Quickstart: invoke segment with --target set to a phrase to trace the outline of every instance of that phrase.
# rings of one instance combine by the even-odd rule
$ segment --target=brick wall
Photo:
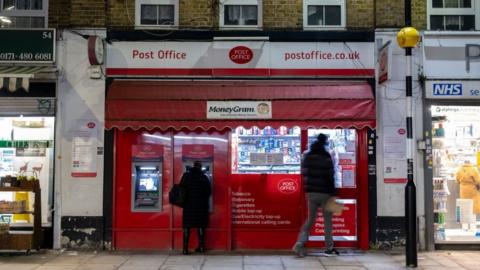
[[[303,29],[303,0],[263,0],[263,29]]]
[[[347,20],[346,24],[348,29],[374,29],[374,0],[346,0],[347,7],[346,11],[347,13]],[[382,2],[381,0],[376,2]]]
[[[380,1],[376,1],[376,27],[381,28],[398,28],[404,26],[404,2],[397,0],[384,0]]]
[[[383,0],[381,1],[377,1],[376,14],[376,27],[381,28],[398,28],[403,27],[405,23],[404,16],[404,1],[392,0]],[[411,7],[412,17],[412,25],[418,29],[418,30],[422,30],[426,29],[427,23],[426,13],[427,5],[426,0],[411,0],[412,9]]]
[[[59,0],[57,1],[50,1],[49,4],[49,8],[48,15],[49,13],[48,23],[48,27],[54,28],[64,26],[68,26],[70,23],[70,0]]]
[[[412,24],[419,30],[425,30],[427,27],[427,0],[412,0]]]
[[[105,0],[71,0],[71,13],[70,22],[71,26],[76,27],[105,27]]]
[[[108,19],[105,15],[105,5],[103,0],[59,0],[49,2],[49,27],[94,27],[133,28],[135,19],[135,0],[108,0]],[[403,1],[395,0],[384,0],[380,1],[370,0],[347,0],[347,29],[372,29],[375,23],[377,28],[401,28],[404,24],[404,10]],[[303,26],[303,0],[263,0],[263,29],[296,29],[301,30]],[[180,0],[180,19],[180,28],[205,29],[218,29],[219,21],[218,0]],[[427,0],[412,0],[412,24],[420,30],[426,29],[427,22],[426,5]],[[374,13],[374,4],[377,8]]]
[[[124,0],[120,1],[114,0],[110,0],[107,13],[108,14],[107,23],[107,27],[120,28],[133,27],[135,23],[135,0]]]
[[[295,29],[299,30],[303,29],[303,0],[263,0],[263,29],[269,30],[276,29]],[[184,29],[218,29],[219,21],[219,0],[180,0],[179,7],[179,28]],[[373,4],[374,0],[347,0],[347,28],[352,29],[364,28],[372,29],[374,24],[373,11]],[[109,27],[127,27],[131,28],[134,26],[135,14],[134,0],[121,1],[115,0],[109,0],[109,12],[108,23]]]
[[[179,6],[179,22],[180,28],[215,28],[218,24],[218,0],[181,0]]]

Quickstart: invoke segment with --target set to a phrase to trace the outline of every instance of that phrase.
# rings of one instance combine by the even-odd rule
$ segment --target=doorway
[[[480,176],[478,170],[480,163],[480,106],[433,105],[430,107],[431,115],[432,153],[431,159],[433,196],[433,235],[435,244],[463,244],[480,243],[480,232],[477,228],[480,223]]]

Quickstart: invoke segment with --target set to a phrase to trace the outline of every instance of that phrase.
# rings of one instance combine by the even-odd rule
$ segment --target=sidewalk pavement
[[[62,251],[47,250],[26,255],[22,253],[0,253],[0,270],[111,270],[115,269],[122,270],[314,270],[390,270],[405,269],[405,256],[399,252],[386,252],[372,251],[351,253],[334,257],[324,257],[319,253],[310,253],[306,258],[298,258],[289,252],[272,252],[268,253],[250,252],[219,253],[215,252],[208,252],[202,255],[192,254],[185,256],[174,251],[169,253],[139,252],[92,252]],[[445,270],[461,269],[480,270],[480,251],[438,251],[436,252],[419,252],[418,257],[418,269]]]

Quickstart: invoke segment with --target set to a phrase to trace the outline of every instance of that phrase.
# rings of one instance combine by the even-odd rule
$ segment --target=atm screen
[[[148,177],[146,178],[140,178],[139,181],[138,191],[158,191],[158,183],[152,177]]]

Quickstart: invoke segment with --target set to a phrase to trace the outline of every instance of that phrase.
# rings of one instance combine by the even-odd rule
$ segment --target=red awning
[[[231,129],[241,126],[248,128],[255,126],[262,128],[268,126],[277,128],[281,126],[308,128],[354,128],[375,127],[375,102],[371,88],[366,82],[271,82],[267,81],[245,82],[214,82],[200,81],[184,82],[142,81],[114,81],[108,90],[106,112],[106,128],[156,129],[165,130],[201,129],[206,130],[214,129],[218,130]],[[258,120],[245,120],[239,119],[217,120],[207,119],[207,101],[220,101],[223,100],[267,100],[272,102],[272,119]]]

